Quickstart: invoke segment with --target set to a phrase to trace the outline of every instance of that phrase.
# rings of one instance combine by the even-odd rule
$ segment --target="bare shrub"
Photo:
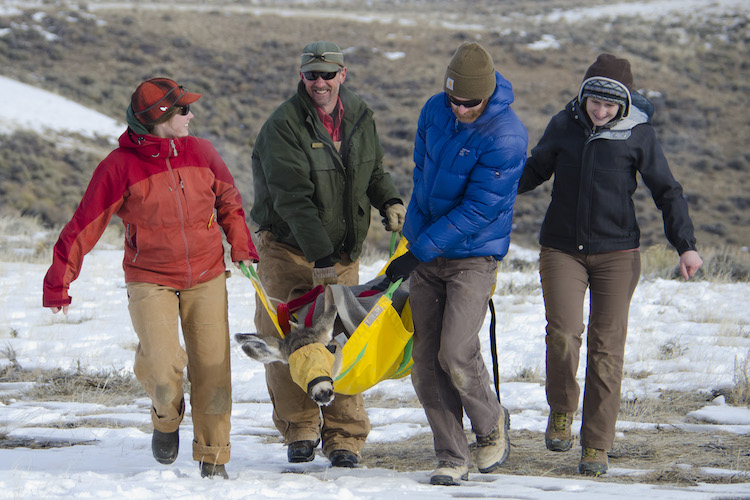
[[[734,363],[734,382],[735,384],[733,398],[735,404],[744,404],[750,407],[750,349],[745,356],[736,356]]]

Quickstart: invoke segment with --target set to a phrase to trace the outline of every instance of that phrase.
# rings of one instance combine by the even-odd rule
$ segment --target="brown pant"
[[[485,319],[492,288],[496,281],[497,263],[493,257],[474,257],[462,259],[448,259],[440,258],[419,265],[410,278],[410,300],[415,330],[414,334],[412,380],[416,392],[423,407],[432,430],[437,461],[446,461],[458,465],[468,465],[470,461],[469,447],[463,428],[464,410],[471,421],[473,431],[479,435],[487,435],[498,425],[501,409],[497,396],[491,389],[489,376],[481,351],[479,332]]]
[[[587,356],[581,437],[582,446],[606,450],[611,449],[614,441],[615,427],[621,399],[621,386],[630,302],[640,276],[640,253],[636,251],[612,252],[589,255],[576,255],[543,246],[540,255],[540,272],[547,318],[546,388],[548,404],[552,410],[560,412],[575,412],[578,407],[580,391],[576,378],[584,329],[583,318],[583,305],[585,293],[589,288],[590,300],[587,342]]]
[[[333,402],[328,406],[320,407],[293,381],[287,363],[276,362],[265,365],[267,385],[274,409],[273,418],[275,425],[284,438],[286,444],[303,440],[315,441],[321,439],[323,452],[327,455],[333,450],[342,449],[358,453],[364,445],[370,426],[362,395],[348,395],[336,394]],[[312,289],[312,274],[313,264],[306,261],[301,251],[288,245],[277,242],[270,231],[261,231],[258,236],[257,249],[259,253],[258,275],[268,295],[283,302],[289,302]],[[358,284],[359,263],[346,260],[345,264],[335,264],[339,284],[350,286]],[[279,336],[277,330],[257,296],[255,322],[259,334]]]
[[[218,464],[228,463],[230,456],[231,373],[226,282],[229,272],[184,291],[156,284],[137,282],[127,284],[131,319],[139,341],[136,352],[134,370],[136,377],[152,400],[152,419],[155,430],[168,433],[177,430],[184,416],[183,372],[186,366],[191,384],[190,402],[194,429],[193,460]],[[181,321],[185,349],[180,345],[178,331],[178,316]]]

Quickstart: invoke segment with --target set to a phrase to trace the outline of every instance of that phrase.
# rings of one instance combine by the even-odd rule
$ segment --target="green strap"
[[[246,277],[250,279],[250,278],[254,278],[259,280],[259,278],[256,273],[254,268],[252,266],[249,268],[243,263],[245,262],[240,261],[239,265],[241,270]]]

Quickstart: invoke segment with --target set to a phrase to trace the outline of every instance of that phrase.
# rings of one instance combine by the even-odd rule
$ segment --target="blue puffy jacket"
[[[518,181],[524,166],[528,144],[528,132],[510,106],[514,99],[511,83],[496,71],[496,89],[482,115],[473,123],[461,123],[456,118],[445,93],[436,94],[429,99],[421,111],[414,153],[413,193],[409,204],[404,227],[404,234],[411,244],[410,250],[423,263],[438,257],[454,259],[478,256],[492,256],[501,261],[509,247],[514,202],[517,194]]]

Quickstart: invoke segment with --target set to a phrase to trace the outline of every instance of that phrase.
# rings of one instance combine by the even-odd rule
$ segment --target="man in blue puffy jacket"
[[[509,455],[509,414],[491,390],[489,376],[481,353],[479,336],[496,278],[497,264],[508,252],[514,203],[528,145],[527,131],[510,106],[514,99],[512,84],[495,70],[491,56],[478,43],[461,44],[449,63],[444,80],[444,91],[431,97],[421,111],[414,153],[413,193],[406,215],[404,234],[410,243],[409,251],[393,261],[386,272],[391,280],[410,277],[410,299],[415,329],[414,335],[412,381],[433,432],[438,466],[431,476],[431,484],[454,485],[467,478],[471,459],[462,421],[465,410],[477,439],[475,461],[480,473],[496,471]]]

